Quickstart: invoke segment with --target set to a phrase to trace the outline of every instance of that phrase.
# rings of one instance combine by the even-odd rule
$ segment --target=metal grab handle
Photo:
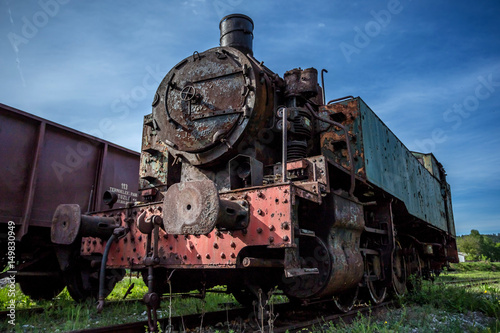
[[[287,126],[288,128],[287,122],[288,112],[287,108],[282,108],[283,112],[282,121],[282,170],[282,182],[285,183],[287,182]]]

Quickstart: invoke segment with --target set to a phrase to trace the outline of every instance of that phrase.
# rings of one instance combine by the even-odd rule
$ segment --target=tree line
[[[458,251],[466,254],[465,259],[469,261],[500,261],[500,233],[496,234],[486,234],[482,235],[476,230],[472,230],[470,235],[457,236],[456,240],[457,242]]]

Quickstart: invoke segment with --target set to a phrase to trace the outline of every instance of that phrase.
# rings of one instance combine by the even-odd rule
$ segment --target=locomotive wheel
[[[99,291],[99,270],[90,267],[90,264],[85,261],[78,267],[65,272],[65,278],[69,294],[76,302],[82,302],[88,299],[97,299]],[[125,274],[125,269],[107,269],[105,282],[104,297],[108,296],[114,288],[115,284],[121,280]]]
[[[392,280],[392,288],[395,295],[399,296],[403,296],[406,292],[407,277],[405,259],[402,248],[399,242],[396,242],[396,247],[394,251],[393,259]]]
[[[334,296],[333,301],[333,303],[336,309],[341,312],[345,313],[350,311],[354,305],[357,299],[359,288],[357,287],[355,288],[347,291],[338,295]]]
[[[381,273],[380,256],[368,255],[365,261],[365,271],[367,278],[367,287],[370,300],[375,304],[379,304],[383,302],[387,294],[387,288],[380,279]]]
[[[23,293],[29,297],[34,300],[51,300],[56,296],[64,289],[65,285],[63,280],[60,276],[56,277],[50,277],[41,276],[37,277],[23,278],[23,280],[19,281],[20,288]]]
[[[407,273],[409,277],[407,284],[407,287],[409,291],[416,290],[420,290],[422,286],[422,262],[420,258],[419,254],[415,247],[412,245],[409,252],[411,253],[407,261]]]
[[[287,278],[283,277],[283,283],[281,286],[282,289],[289,298],[304,299],[312,298],[320,292],[328,283],[332,266],[332,261],[327,247],[323,241],[318,237],[303,237],[299,239],[299,255],[303,262],[302,264],[304,268],[317,268],[319,273],[320,274],[314,274],[298,276],[291,278]]]
[[[19,283],[22,293],[34,300],[51,300],[63,290],[65,286],[64,280],[63,280],[57,259],[52,256],[48,256],[41,259],[37,262],[29,266],[25,271],[28,272],[54,273],[54,275],[48,276],[37,276],[19,277]]]

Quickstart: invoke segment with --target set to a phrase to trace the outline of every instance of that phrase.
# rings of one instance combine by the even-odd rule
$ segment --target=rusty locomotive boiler
[[[52,228],[52,242],[61,245],[60,261],[62,270],[70,269],[75,258],[101,265],[101,277],[109,271],[125,268],[142,271],[150,290],[145,299],[152,310],[158,306],[158,294],[204,289],[223,284],[244,305],[278,285],[290,299],[308,300],[333,297],[338,309],[349,310],[357,298],[364,297],[375,303],[381,303],[390,291],[399,294],[405,293],[410,274],[430,278],[457,257],[450,191],[443,168],[431,154],[411,153],[360,98],[347,97],[325,103],[323,89],[318,83],[318,71],[314,68],[290,70],[281,78],[252,56],[253,21],[245,15],[235,14],[222,18],[220,46],[202,52],[195,52],[174,66],[162,81],[154,97],[152,113],[144,117],[140,175],[140,187],[144,200],[121,208],[81,215],[77,206],[69,204],[59,206],[54,216]],[[101,290],[104,285],[106,280],[101,278]]]

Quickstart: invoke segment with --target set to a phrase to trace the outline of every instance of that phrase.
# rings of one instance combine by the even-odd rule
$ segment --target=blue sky
[[[173,1],[93,1],[59,0],[24,1],[0,0],[0,102],[136,150],[140,148],[143,115],[151,112],[151,103],[158,84],[171,67],[195,51],[203,51],[219,44],[218,22],[223,16],[232,13],[245,13],[254,20],[254,56],[279,75],[295,67],[328,69],[325,79],[327,100],[348,95],[361,96],[410,150],[431,151],[446,168],[452,191],[457,234],[468,234],[472,228],[484,233],[500,233],[500,23],[500,2],[496,1],[387,1],[271,1],[213,0]]]

